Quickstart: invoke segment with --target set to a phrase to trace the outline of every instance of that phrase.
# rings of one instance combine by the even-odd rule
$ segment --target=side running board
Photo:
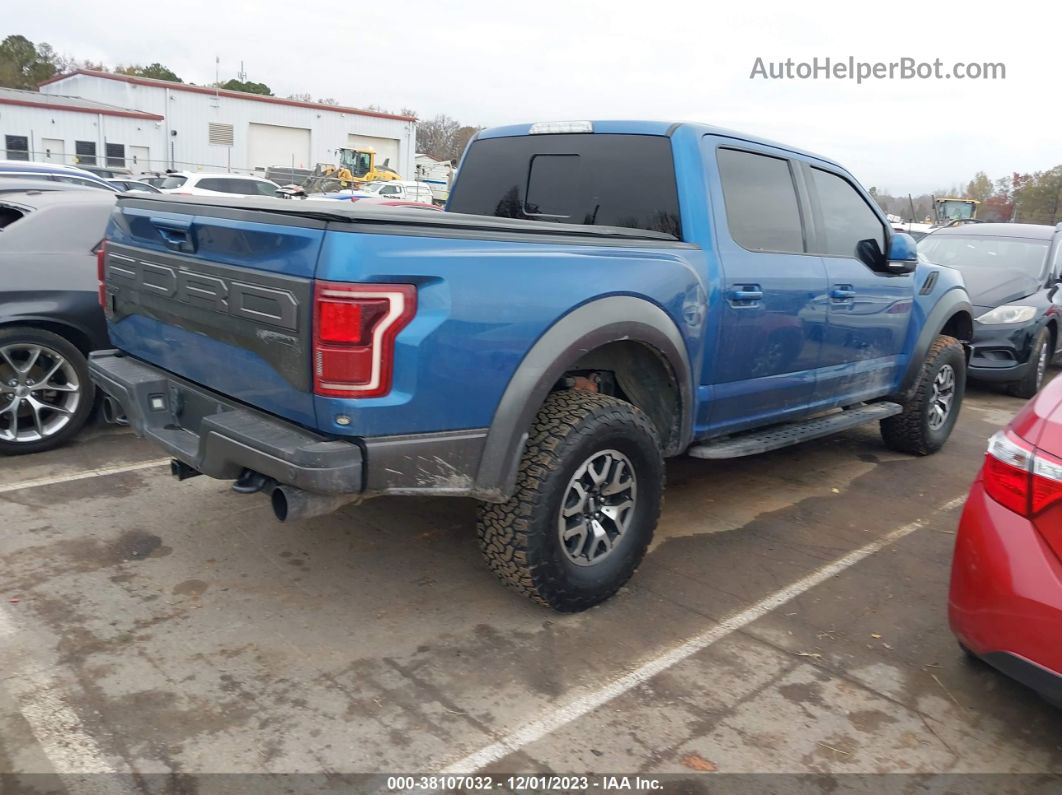
[[[725,459],[745,456],[769,451],[830,435],[872,421],[884,419],[902,412],[902,406],[892,402],[877,402],[851,408],[831,414],[797,422],[779,424],[691,446],[687,452],[689,456],[706,459]]]

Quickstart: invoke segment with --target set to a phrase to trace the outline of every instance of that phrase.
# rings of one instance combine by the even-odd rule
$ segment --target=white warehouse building
[[[210,171],[261,172],[272,165],[311,169],[318,163],[336,163],[338,147],[375,149],[378,165],[388,165],[406,179],[413,179],[417,122],[412,117],[88,70],[79,70],[49,79],[37,93],[0,88],[0,135],[8,158],[128,168],[135,173],[168,169]]]

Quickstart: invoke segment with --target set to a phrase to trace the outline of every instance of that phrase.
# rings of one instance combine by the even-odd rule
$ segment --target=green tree
[[[136,76],[181,83],[184,82],[177,74],[167,67],[157,62],[145,66],[138,65],[118,66],[115,70],[116,73],[132,76]]]
[[[226,90],[239,91],[268,96],[274,96],[271,90],[267,84],[251,81],[243,81],[235,79],[230,79],[221,83],[219,87]]]
[[[1044,172],[1037,172],[1032,175],[1015,175],[1013,196],[1015,205],[1014,220],[1022,223],[1043,224],[1053,225],[1062,221],[1062,164]]]
[[[994,191],[994,187],[993,183],[983,171],[977,173],[974,177],[968,184],[965,191],[965,197],[975,200],[982,203],[992,196]]]
[[[39,48],[24,36],[18,35],[8,35],[0,44],[0,86],[34,91],[41,83],[54,75],[56,71],[54,50],[48,44],[42,43]]]

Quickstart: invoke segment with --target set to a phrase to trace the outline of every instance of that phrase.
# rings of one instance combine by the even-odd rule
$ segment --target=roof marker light
[[[553,122],[540,122],[532,124],[528,134],[553,134],[576,133],[593,133],[593,127],[591,121],[557,121]]]

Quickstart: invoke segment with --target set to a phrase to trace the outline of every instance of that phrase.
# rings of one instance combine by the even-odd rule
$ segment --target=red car
[[[1007,428],[992,436],[981,472],[972,486],[959,526],[954,554],[948,613],[952,630],[967,651],[1041,693],[1047,699],[1062,706],[1062,376],[1045,386],[1023,409]]]

